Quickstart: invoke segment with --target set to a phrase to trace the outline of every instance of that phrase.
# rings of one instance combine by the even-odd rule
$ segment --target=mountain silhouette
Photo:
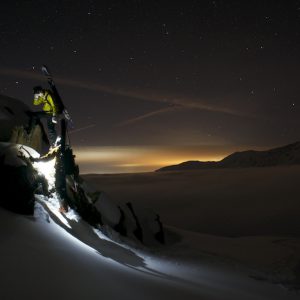
[[[166,171],[198,170],[199,169],[226,168],[235,168],[258,167],[262,167],[284,165],[289,165],[300,164],[300,142],[295,142],[295,143],[265,151],[257,151],[251,150],[233,153],[226,157],[222,160],[217,162],[211,161],[206,162],[196,161],[188,161],[175,165],[167,166],[156,170],[157,172]]]

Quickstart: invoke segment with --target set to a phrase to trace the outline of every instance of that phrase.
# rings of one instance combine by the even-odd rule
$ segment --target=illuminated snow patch
[[[77,222],[78,223],[79,222],[81,218],[80,217],[74,210],[69,208],[68,212],[62,214],[59,212],[60,206],[59,196],[57,193],[53,193],[52,195],[53,196],[46,199],[48,200],[44,201],[44,202],[47,206],[60,220],[60,221],[64,224],[69,228],[71,228],[70,224],[69,224],[68,220]]]
[[[36,169],[39,174],[44,176],[46,179],[48,183],[49,187],[50,190],[55,188],[55,168],[56,158],[52,158],[54,159],[44,162],[42,161],[33,163],[33,167]]]
[[[36,151],[33,149],[29,147],[24,145],[19,144],[18,143],[17,148],[25,157],[30,158],[28,157],[39,158],[40,156],[40,154]]]
[[[34,161],[33,166],[40,175],[44,176],[48,183],[48,187],[50,191],[53,190],[55,191],[55,176],[56,170],[55,168],[56,158],[51,159],[53,160],[45,161],[35,162]],[[53,192],[51,197],[48,197],[46,201],[44,201],[44,202],[56,217],[65,225],[69,228],[71,228],[66,218],[59,212],[60,206],[59,195],[55,192]],[[76,213],[71,213],[67,216],[70,220],[74,220],[78,221],[78,215],[77,218],[73,215]]]
[[[67,217],[67,219],[74,221],[78,222],[77,223],[79,222],[81,218],[80,217],[73,209],[69,209],[67,213],[63,214]]]
[[[66,218],[59,212],[60,206],[59,197],[55,192],[52,196],[52,197],[47,198],[47,200],[43,202],[47,205],[47,206],[58,219],[66,226],[71,229],[71,227],[68,222]]]
[[[108,240],[106,241],[112,242],[118,244],[117,242],[111,239],[106,235],[101,232],[101,230],[94,228],[93,229],[94,233],[101,239],[104,240]]]

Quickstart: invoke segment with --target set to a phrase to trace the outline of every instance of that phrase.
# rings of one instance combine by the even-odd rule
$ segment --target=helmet
[[[40,86],[36,86],[33,88],[33,92],[34,94],[38,94],[45,91],[44,90],[41,86]]]

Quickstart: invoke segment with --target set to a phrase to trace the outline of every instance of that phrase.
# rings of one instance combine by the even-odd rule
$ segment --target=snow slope
[[[124,299],[259,299],[299,299],[299,293],[280,284],[294,279],[290,269],[298,259],[299,247],[296,240],[280,242],[272,246],[274,239],[262,240],[260,249],[265,255],[261,262],[256,256],[262,258],[258,253],[254,254],[256,266],[249,258],[249,251],[242,252],[256,243],[250,240],[233,240],[189,233],[170,228],[168,246],[148,250],[141,245],[126,245],[125,241],[115,242],[106,238],[81,220],[71,215],[64,217],[71,228],[63,224],[40,197],[36,205],[34,217],[22,216],[0,209],[0,229],[1,299]],[[278,271],[278,262],[289,261],[290,265],[286,265],[288,270]]]

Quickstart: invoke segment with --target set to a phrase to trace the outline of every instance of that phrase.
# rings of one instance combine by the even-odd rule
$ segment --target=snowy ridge
[[[161,168],[155,171],[169,171],[192,170],[200,169],[221,168],[234,168],[257,167],[277,166],[282,165],[291,165],[300,164],[300,141],[295,143],[291,144],[281,147],[265,151],[256,151],[252,150],[234,153],[226,157],[222,160],[218,162],[211,162],[189,161],[181,163],[176,165],[168,166]]]
[[[300,164],[300,141],[289,145],[273,149],[266,151],[252,151],[238,152],[230,155],[223,159],[220,163],[220,167],[263,167],[268,166],[287,165]]]

